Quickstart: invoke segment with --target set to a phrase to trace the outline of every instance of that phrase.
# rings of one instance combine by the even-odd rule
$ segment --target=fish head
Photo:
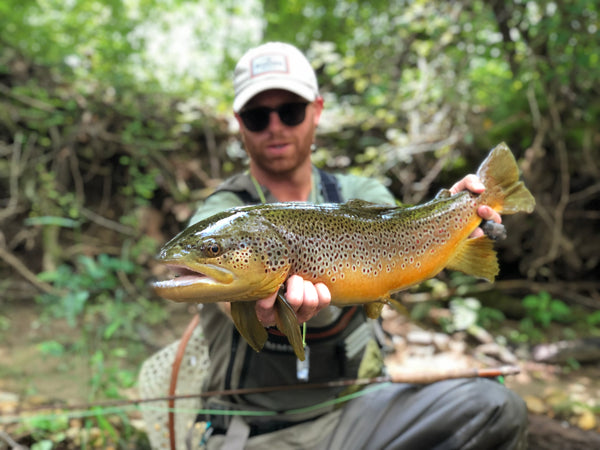
[[[159,262],[166,265],[175,273],[175,277],[154,283],[153,287],[160,296],[175,301],[207,303],[226,301],[252,301],[264,298],[277,291],[282,283],[287,279],[290,268],[290,252],[286,242],[269,223],[251,210],[240,208],[228,214],[221,214],[197,223],[189,227],[176,236],[163,247],[156,258]]]

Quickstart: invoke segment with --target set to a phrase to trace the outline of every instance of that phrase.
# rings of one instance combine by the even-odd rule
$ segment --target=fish
[[[377,318],[385,304],[395,305],[392,295],[436,276],[444,269],[455,270],[493,282],[500,269],[492,238],[485,235],[473,238],[472,234],[483,222],[477,213],[478,206],[487,205],[501,214],[532,213],[536,200],[520,178],[517,162],[507,144],[501,143],[492,149],[476,171],[486,189],[480,194],[464,191],[453,195],[444,189],[431,201],[411,207],[378,204],[356,199],[340,204],[313,204],[297,202],[272,203],[231,208],[190,226],[166,243],[157,256],[157,260],[171,269],[176,276],[153,283],[155,293],[171,301],[203,303],[231,302],[231,316],[237,329],[255,351],[260,351],[268,337],[267,331],[257,318],[254,302],[278,292],[275,305],[277,327],[288,339],[297,357],[304,361],[304,347],[296,315],[283,294],[282,287],[290,276],[296,274],[314,283],[324,283],[331,292],[331,304],[339,306],[362,305],[370,318]]]

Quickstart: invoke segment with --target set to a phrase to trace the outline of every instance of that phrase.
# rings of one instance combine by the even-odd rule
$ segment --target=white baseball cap
[[[280,89],[292,92],[311,102],[318,97],[318,85],[315,72],[309,62],[300,50],[290,44],[278,42],[270,42],[248,50],[237,63],[234,74],[234,84],[235,96],[233,104],[233,110],[238,113],[250,99],[262,91],[273,89]]]

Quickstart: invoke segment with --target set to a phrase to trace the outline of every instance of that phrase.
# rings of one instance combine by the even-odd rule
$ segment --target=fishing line
[[[302,326],[302,343],[304,348],[306,348],[306,343],[307,325],[305,321]]]
[[[157,407],[141,404],[145,400],[138,400],[134,403],[117,406],[91,406],[89,410],[77,410],[29,415],[16,415],[0,417],[0,424],[36,422],[42,420],[55,420],[60,418],[75,419],[87,418],[110,415],[135,410],[140,411],[142,410],[164,412],[202,414],[228,416],[251,416],[258,417],[295,415],[309,412],[345,402],[385,387],[392,382],[386,382],[370,386],[357,392],[348,394],[337,398],[325,401],[306,407],[283,411],[276,411],[266,410],[262,411],[250,410],[233,410],[185,408],[171,408]],[[178,396],[180,400],[201,397],[197,394],[192,396]],[[169,398],[158,398],[147,400],[151,401],[164,401]]]
[[[480,377],[485,378],[501,378],[519,373],[520,369],[515,366],[504,366],[497,368],[469,368],[430,373],[408,373],[369,378],[362,378],[346,380],[336,380],[318,383],[306,383],[254,388],[244,388],[216,391],[208,391],[194,394],[170,396],[143,399],[107,401],[103,404],[89,405],[75,405],[65,408],[70,410],[63,413],[58,413],[27,415],[32,412],[44,409],[60,409],[53,406],[22,409],[18,415],[0,417],[0,424],[19,423],[38,419],[66,417],[70,418],[89,417],[119,413],[131,409],[140,409],[143,404],[160,401],[179,400],[229,395],[244,395],[268,392],[276,392],[337,387],[366,386],[359,391],[304,408],[285,411],[246,411],[238,410],[234,414],[230,411],[211,412],[211,414],[270,415],[282,414],[287,415],[297,414],[341,403],[384,387],[392,383],[427,384],[448,379]],[[187,410],[175,408],[159,408],[160,411],[183,412]],[[199,411],[195,409],[191,412]]]

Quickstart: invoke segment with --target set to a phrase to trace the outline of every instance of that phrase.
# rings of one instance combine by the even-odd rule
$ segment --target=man
[[[444,381],[423,387],[399,384],[380,387],[350,401],[333,406],[345,393],[341,387],[227,396],[209,399],[204,405],[207,409],[224,411],[203,418],[212,424],[207,448],[350,449],[388,448],[423,449],[486,449],[517,448],[523,441],[526,419],[524,404],[516,395],[494,381],[477,379]],[[250,163],[248,172],[231,177],[209,197],[192,218],[193,223],[229,207],[252,203],[285,201],[336,202],[357,198],[379,203],[394,203],[394,196],[377,181],[348,175],[329,175],[316,169],[310,161],[315,133],[323,108],[314,71],[302,53],[290,44],[268,43],[248,51],[239,61],[235,70],[235,97],[233,107]],[[305,363],[298,362],[291,348],[276,329],[269,328],[269,338],[260,354],[255,352],[240,338],[228,315],[228,304],[205,304],[200,314],[211,357],[211,369],[204,390],[216,390],[316,382],[376,375],[382,371],[381,356],[372,331],[373,324],[358,307],[338,308],[330,305],[332,295],[323,283],[313,284],[294,274],[286,283],[286,297],[301,323],[307,323],[307,357]],[[275,325],[274,307],[275,295],[257,302],[256,313],[265,328]],[[453,193],[466,189],[481,193],[484,187],[473,174],[452,186]],[[500,216],[487,206],[481,206],[478,212],[483,219],[499,222]]]

